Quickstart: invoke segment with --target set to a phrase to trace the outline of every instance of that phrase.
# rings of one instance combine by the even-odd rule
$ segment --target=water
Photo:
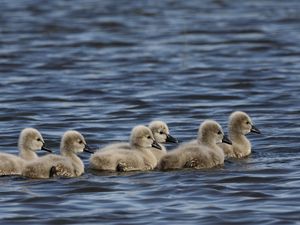
[[[167,122],[173,135],[182,141],[195,138],[199,124],[206,118],[216,119],[226,129],[228,116],[232,111],[243,110],[250,114],[257,127],[262,131],[262,135],[248,135],[253,145],[253,154],[248,159],[226,161],[223,168],[207,170],[186,170],[170,172],[98,173],[87,169],[83,176],[73,179],[30,180],[18,177],[0,177],[0,224],[99,224],[264,224],[300,224],[300,198],[299,114],[300,26],[300,1],[269,1],[265,0],[241,1],[218,0],[192,1],[131,1],[127,0],[113,1],[108,0],[64,1],[20,1],[2,0],[0,10],[0,113],[1,151],[17,154],[17,137],[22,128],[32,126],[40,130],[45,138],[48,146],[58,151],[60,137],[67,129],[76,129],[83,133],[90,145],[100,147],[113,141],[126,141],[133,125],[146,124],[156,118]],[[82,158],[88,167],[88,155],[82,154]],[[176,146],[169,145],[168,150]]]

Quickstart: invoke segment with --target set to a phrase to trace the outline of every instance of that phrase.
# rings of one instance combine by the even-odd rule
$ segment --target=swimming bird
[[[159,144],[161,146],[161,150],[159,150],[156,148],[152,148],[151,150],[154,155],[158,161],[166,154],[167,154],[167,151],[164,145],[162,144],[169,143],[178,143],[178,140],[171,135],[168,127],[166,123],[162,121],[152,121],[149,125],[149,127],[153,134],[154,138]]]
[[[224,161],[224,154],[221,148],[216,143],[224,142],[230,144],[230,140],[225,136],[221,127],[218,123],[212,120],[205,120],[200,126],[199,128],[197,140],[193,140],[189,142],[184,143],[174,150],[168,153],[162,157],[158,164],[158,168],[164,170],[172,169],[189,168],[194,168],[198,169],[205,168],[211,168],[219,165],[223,165]]]
[[[88,147],[84,138],[80,133],[74,130],[70,130],[65,132],[61,140],[60,149],[61,155],[50,154],[46,156],[41,157],[27,164],[24,169],[22,173],[23,176],[31,178],[48,178],[54,175],[65,177],[76,177],[82,175],[84,172],[84,165],[80,158],[76,155],[84,151],[90,152],[89,147]]]
[[[157,120],[158,121],[152,121],[148,126],[152,132],[153,135],[156,142],[160,145],[161,149],[158,149],[153,147],[150,149],[158,161],[159,161],[161,157],[167,153],[167,151],[164,145],[162,144],[169,143],[178,143],[178,140],[170,134],[169,128],[165,122]],[[113,148],[114,149],[130,149],[131,147],[129,143],[125,142],[119,142],[121,143],[116,143],[108,145],[101,149],[101,151],[105,151]]]
[[[152,147],[159,149],[161,149],[161,147],[155,140],[151,131],[148,127],[142,125],[138,125],[132,129],[130,139],[130,148],[111,148],[104,151],[100,150],[94,153],[90,158],[90,167],[97,170],[120,171],[150,170],[155,168],[157,164],[157,160],[151,151]]]
[[[252,121],[249,115],[248,116],[245,112],[239,111],[235,111],[230,115],[229,120],[229,125],[228,129],[229,133],[229,137],[232,142],[231,146],[223,144],[220,144],[220,146],[224,151],[226,157],[231,158],[242,158],[247,156],[251,154],[251,144],[250,142],[245,135],[251,132],[255,133],[260,134],[260,131],[254,126]]]
[[[50,152],[52,151],[46,148],[45,147],[45,143],[43,138],[39,131],[33,128],[26,128],[21,131],[21,132],[19,136],[18,144],[19,152],[19,156],[11,154],[5,153],[0,153],[0,176],[7,175],[20,175],[26,162],[36,159],[38,157],[36,153],[37,150],[44,150]]]

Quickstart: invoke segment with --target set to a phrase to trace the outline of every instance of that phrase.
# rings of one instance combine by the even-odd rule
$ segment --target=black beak
[[[161,146],[155,141],[153,141],[152,146],[152,147],[156,148],[160,150],[162,150]]]
[[[252,126],[250,131],[254,133],[261,134],[260,130],[258,129],[253,125]]]
[[[52,153],[52,150],[51,150],[47,148],[43,145],[41,149],[42,150],[46,151],[50,153]]]
[[[230,141],[229,138],[225,135],[224,134],[222,141],[222,143],[226,143],[227,144],[232,145],[231,139]]]
[[[90,153],[94,153],[91,148],[87,145],[85,143],[85,147],[83,151],[86,152]]]
[[[166,134],[167,137],[166,140],[167,143],[178,143],[178,139],[175,138],[169,134]]]

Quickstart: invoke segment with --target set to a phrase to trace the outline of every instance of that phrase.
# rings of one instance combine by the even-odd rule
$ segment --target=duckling
[[[60,148],[61,155],[50,154],[32,161],[26,165],[22,173],[23,176],[31,178],[49,178],[55,175],[65,177],[76,177],[82,175],[84,172],[84,165],[80,158],[76,155],[84,151],[90,152],[89,147],[88,147],[84,138],[79,132],[72,130],[69,131],[65,132],[63,136],[62,136]]]
[[[162,157],[158,164],[158,168],[162,170],[174,169],[187,168],[194,168],[199,169],[206,168],[210,168],[224,164],[224,154],[221,148],[216,143],[224,142],[230,144],[230,140],[225,136],[221,127],[218,123],[212,120],[205,120],[200,126],[199,128],[197,140],[193,140],[189,142],[183,144],[174,150],[168,153]]]
[[[93,154],[90,158],[90,168],[97,170],[120,171],[150,170],[155,168],[157,164],[157,160],[151,151],[152,146],[153,147],[161,150],[161,147],[155,140],[151,131],[148,127],[142,125],[138,125],[132,129],[131,133],[130,142],[130,147],[128,150],[127,146],[123,148],[111,148],[104,151],[100,150]]]
[[[19,156],[13,155],[14,154],[1,153],[0,156],[0,176],[9,175],[21,175],[22,170],[26,162],[33,160],[37,158],[38,158],[36,151],[41,149],[50,152],[52,151],[46,148],[45,147],[45,143],[42,136],[39,131],[33,128],[26,128],[21,131],[21,132],[19,136],[18,144],[19,152]]]
[[[232,145],[220,144],[220,146],[223,150],[227,158],[242,158],[247,156],[251,154],[251,144],[249,140],[247,139],[245,135],[251,132],[255,133],[260,134],[260,131],[254,126],[252,121],[249,115],[248,116],[245,112],[237,111],[231,114],[229,118],[229,137],[232,142]]]
[[[152,132],[154,138],[161,148],[161,150],[152,147],[151,150],[155,157],[156,157],[157,161],[159,161],[161,157],[165,155],[168,152],[163,144],[168,143],[178,143],[177,139],[170,135],[169,129],[166,123],[162,121],[152,121],[148,126]],[[105,151],[113,148],[114,149],[129,149],[131,148],[129,143],[125,142],[119,142],[121,143],[116,143],[110,144],[101,149],[101,151]]]

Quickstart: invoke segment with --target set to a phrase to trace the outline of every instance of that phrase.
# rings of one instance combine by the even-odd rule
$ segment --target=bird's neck
[[[74,171],[78,177],[80,175],[84,172],[84,165],[82,161],[74,152],[66,150],[67,149],[61,149],[61,154],[66,157],[70,160],[73,166],[74,170]]]
[[[231,131],[229,133],[230,140],[237,143],[241,143],[240,144],[248,142],[248,140],[244,134],[243,134],[239,132]]]
[[[245,156],[250,154],[251,152],[251,144],[249,140],[248,140],[246,136],[240,133],[236,133],[232,132],[234,133],[230,133],[230,139],[232,142],[233,147],[235,151],[242,152]]]
[[[25,159],[26,160],[32,160],[38,158],[38,157],[35,151],[27,150],[29,149],[20,148],[20,154],[19,154],[21,158]]]

